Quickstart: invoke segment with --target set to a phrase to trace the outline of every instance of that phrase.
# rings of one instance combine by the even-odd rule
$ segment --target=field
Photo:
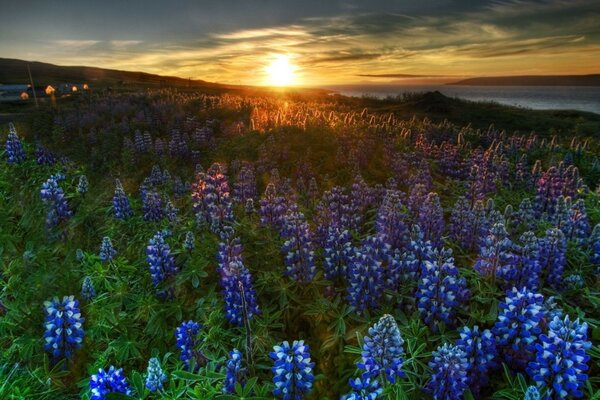
[[[535,399],[600,398],[600,159],[600,117],[591,113],[535,111],[449,99],[438,93],[416,94],[395,99],[350,98],[319,93],[216,90],[130,87],[118,90],[97,90],[38,108],[7,104],[0,133],[4,147],[0,164],[0,260],[0,399],[339,399]]]

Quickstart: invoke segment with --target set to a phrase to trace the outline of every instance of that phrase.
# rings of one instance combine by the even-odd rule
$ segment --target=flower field
[[[426,119],[401,119],[393,111],[367,109],[340,97],[313,97],[253,94],[209,94],[164,89],[97,93],[62,106],[36,111],[25,122],[1,125],[0,200],[0,399],[387,399],[600,399],[600,145],[600,139],[572,132],[508,132],[493,127],[482,129]]]

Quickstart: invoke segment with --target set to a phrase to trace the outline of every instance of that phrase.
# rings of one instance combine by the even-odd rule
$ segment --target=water
[[[334,86],[327,88],[344,95],[351,96],[358,96],[367,95],[382,98],[400,95],[404,93],[438,91],[449,97],[455,97],[473,101],[491,101],[507,105],[539,110],[549,109],[558,110],[573,110],[586,111],[600,114],[600,87],[578,86],[461,86],[439,85],[412,85],[408,86],[390,85],[380,85],[360,86]]]

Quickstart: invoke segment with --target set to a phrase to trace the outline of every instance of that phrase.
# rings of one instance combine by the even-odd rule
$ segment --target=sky
[[[600,73],[600,0],[498,0],[494,1],[404,0],[231,0],[177,1],[106,0],[96,1],[72,0],[39,1],[25,0],[0,0],[0,57],[15,58],[65,65],[83,65],[145,72],[233,84],[267,84],[270,64],[284,56],[294,68],[294,84],[310,86],[363,83],[387,83],[415,81],[406,77],[415,75],[420,79],[440,80],[476,76],[572,74]]]

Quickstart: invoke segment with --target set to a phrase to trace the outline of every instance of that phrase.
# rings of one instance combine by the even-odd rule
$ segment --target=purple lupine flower
[[[96,292],[92,281],[90,277],[86,276],[83,280],[82,285],[81,294],[83,298],[87,301],[91,300],[96,296]]]
[[[44,325],[45,329],[44,338],[44,349],[51,354],[54,360],[58,360],[64,358],[71,359],[74,352],[82,346],[84,334],[83,325],[84,319],[79,308],[79,302],[72,296],[64,296],[61,301],[57,296],[49,301],[44,302],[45,313],[46,315]]]
[[[354,252],[354,247],[352,244],[352,238],[348,230],[343,230],[337,226],[329,226],[325,237],[323,250],[324,254],[325,279],[332,281],[337,279],[346,277],[348,271],[348,267]]]
[[[253,287],[252,277],[249,271],[243,264],[242,253],[243,249],[239,238],[235,238],[227,243],[220,243],[217,255],[218,267],[217,271],[220,273],[220,284],[223,289],[223,293],[225,304],[226,317],[233,325],[242,326],[244,323],[244,313],[249,320],[253,316],[260,313],[256,296],[256,292]]]
[[[113,246],[110,238],[106,236],[102,239],[99,255],[101,261],[103,262],[112,261],[115,256],[117,253]]]
[[[47,210],[46,223],[47,228],[51,228],[57,225],[62,221],[69,219],[72,214],[67,202],[63,189],[59,185],[57,182],[65,178],[60,174],[55,175],[51,175],[49,179],[42,185],[40,192],[41,199]]]
[[[229,224],[233,221],[233,214],[228,182],[225,173],[225,166],[218,163],[214,163],[205,174],[200,172],[196,177],[197,182],[193,186],[192,196],[194,212],[196,213],[196,219],[200,224],[207,223],[212,232],[221,235],[227,235],[230,230]]]
[[[537,225],[535,210],[529,198],[524,198],[521,202],[517,211],[513,215],[512,220],[512,224],[516,227],[520,226],[524,226],[526,230],[534,230]]]
[[[443,210],[441,206],[439,197],[437,193],[431,191],[425,198],[419,209],[417,221],[423,233],[424,240],[431,242],[434,247],[441,246],[442,242],[443,242],[442,237],[444,230],[444,225]]]
[[[489,329],[482,330],[476,325],[472,328],[466,326],[458,330],[460,337],[456,343],[465,353],[470,367],[467,374],[469,387],[474,396],[478,397],[481,389],[489,383],[489,372],[497,367],[496,356],[497,358],[497,346],[496,339]]]
[[[171,201],[172,200],[167,200],[164,211],[164,213],[167,219],[170,223],[174,223],[177,221],[177,217],[178,211],[179,211]]]
[[[162,232],[157,232],[149,241],[146,251],[148,263],[153,284],[156,288],[164,281],[174,276],[178,271],[173,255],[171,253],[170,246],[166,243],[164,235]]]
[[[314,364],[311,360],[309,350],[309,346],[304,344],[304,340],[296,341],[290,346],[289,342],[285,341],[279,345],[273,347],[274,351],[270,353],[270,357],[274,362],[272,369],[274,386],[273,395],[284,400],[301,400],[312,391],[314,377],[313,372]]]
[[[9,164],[17,164],[25,160],[25,153],[20,139],[18,136],[13,124],[9,122],[9,133],[7,137],[6,144],[6,152],[7,160]]]
[[[377,214],[376,227],[378,234],[383,235],[385,241],[391,245],[393,249],[402,249],[407,245],[409,232],[406,213],[401,201],[400,192],[393,190],[388,190]]]
[[[418,218],[420,209],[426,198],[428,193],[426,187],[420,184],[416,184],[418,185],[413,186],[410,192],[407,202],[407,206],[413,219],[415,220]]]
[[[403,347],[404,342],[397,324],[393,316],[387,314],[378,319],[380,320],[367,330],[369,335],[364,337],[364,341],[361,355],[362,361],[357,364],[358,368],[363,371],[362,377],[373,379],[383,377],[393,384],[397,378],[405,377],[405,373],[402,371],[404,350]]]
[[[244,378],[245,370],[242,366],[242,355],[240,351],[234,348],[229,354],[229,358],[226,362],[225,367],[226,375],[222,391],[224,393],[232,394],[235,393],[235,386],[239,383],[243,388],[244,384]]]
[[[176,341],[176,346],[181,350],[180,360],[184,362],[185,369],[189,370],[193,363],[195,363],[195,369],[203,366],[206,362],[206,358],[198,348],[198,343],[197,337],[201,329],[202,325],[196,322],[191,320],[184,322],[177,328],[175,333]]]
[[[516,287],[526,287],[531,290],[538,290],[540,286],[540,277],[541,269],[539,249],[539,240],[532,231],[526,231],[519,237],[520,245],[515,245],[515,256],[517,259],[516,270],[516,274],[514,278],[514,283]]]
[[[89,383],[91,394],[90,400],[105,400],[108,393],[120,393],[128,395],[131,393],[128,382],[123,373],[121,368],[117,369],[113,366],[110,366],[109,370],[99,369],[98,373],[91,376]]]
[[[474,222],[474,217],[470,203],[464,196],[460,196],[455,204],[451,212],[449,229],[451,238],[460,245],[468,248],[473,241],[473,231],[472,226]]]
[[[557,316],[548,324],[548,334],[540,334],[540,340],[535,346],[535,360],[529,363],[528,373],[540,388],[547,388],[546,399],[565,399],[570,397],[579,398],[584,396],[582,390],[588,377],[585,373],[588,369],[588,363],[590,356],[585,352],[592,347],[592,343],[587,340],[588,324],[577,320],[573,321],[567,316],[563,319]]]
[[[279,230],[283,224],[284,216],[287,211],[288,206],[285,198],[277,194],[275,186],[273,183],[269,183],[267,186],[263,196],[260,200],[260,221],[261,225],[275,228]]]
[[[285,241],[282,247],[282,252],[285,256],[284,260],[285,266],[285,275],[299,282],[308,283],[314,278],[316,271],[314,256],[314,246],[310,229],[308,224],[302,214],[297,212],[291,212],[285,215],[281,235]]]
[[[115,218],[120,219],[126,219],[132,216],[133,214],[128,197],[125,193],[122,185],[119,179],[115,179],[115,185],[116,185],[114,194],[113,199],[113,206],[114,214]]]
[[[584,244],[590,234],[590,227],[584,200],[580,199],[573,203],[568,212],[568,231],[563,231],[567,240],[574,240],[579,245]]]
[[[236,177],[236,181],[234,185],[233,192],[233,198],[236,203],[244,204],[248,199],[252,199],[257,198],[256,180],[254,170],[251,164],[243,165]]]
[[[562,284],[562,278],[566,262],[566,256],[567,246],[566,239],[562,231],[556,228],[551,228],[546,231],[546,236],[539,241],[540,268],[542,277],[541,282],[548,284],[554,288],[560,288]]]
[[[426,387],[427,391],[432,394],[434,400],[459,400],[463,399],[463,394],[468,386],[468,373],[470,366],[466,354],[460,346],[454,346],[447,343],[438,347],[437,350],[432,352],[432,358],[429,365],[433,373],[432,377]]]
[[[516,267],[518,259],[512,251],[513,245],[502,223],[494,224],[480,250],[480,253],[473,268],[482,275],[489,276],[493,283],[498,279],[505,284],[509,284],[515,280],[517,273]]]
[[[531,357],[532,347],[541,332],[540,322],[545,318],[544,298],[541,294],[532,292],[525,288],[519,290],[513,287],[507,294],[505,301],[500,303],[500,310],[497,321],[491,331],[496,337],[498,345],[498,352],[511,367],[520,371],[524,371]]]
[[[55,164],[56,162],[56,158],[53,153],[48,150],[41,145],[37,143],[36,147],[34,155],[35,155],[36,161],[38,165],[48,165],[50,166]]]
[[[600,224],[597,224],[594,228],[590,237],[589,241],[589,245],[591,249],[591,254],[590,261],[596,265],[600,265]]]
[[[154,357],[150,358],[147,369],[147,374],[145,383],[145,387],[152,393],[163,390],[163,383],[167,378],[162,369],[159,360]]]
[[[88,189],[89,183],[86,176],[85,175],[81,175],[79,178],[79,179],[77,187],[77,191],[79,194],[83,194],[87,193]]]
[[[192,252],[195,246],[195,239],[194,234],[192,231],[188,231],[185,236],[184,243],[184,249],[190,253]]]
[[[383,393],[383,389],[380,384],[378,380],[367,377],[359,377],[355,378],[349,378],[349,384],[352,388],[352,392],[350,394],[342,396],[341,400],[375,400]]]
[[[144,195],[142,199],[143,201],[142,207],[143,211],[143,216],[145,221],[158,221],[163,220],[164,214],[161,195],[157,192],[153,190],[148,190]]]

